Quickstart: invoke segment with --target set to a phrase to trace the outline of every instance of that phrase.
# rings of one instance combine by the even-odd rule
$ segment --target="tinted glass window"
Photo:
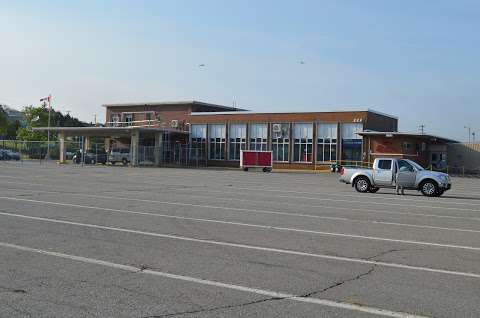
[[[379,169],[384,170],[391,170],[392,165],[392,161],[390,160],[379,160],[378,167]]]
[[[398,163],[399,171],[402,172],[414,172],[414,169],[412,165],[406,161],[404,160],[399,160]]]

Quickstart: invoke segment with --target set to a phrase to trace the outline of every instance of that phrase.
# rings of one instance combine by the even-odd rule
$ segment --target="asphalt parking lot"
[[[227,170],[105,167],[3,162],[0,166],[0,317],[425,317],[480,317],[480,179],[453,178],[454,189],[440,198],[426,198],[409,190],[405,196],[395,196],[393,190],[382,190],[375,194],[358,194],[349,186],[338,183],[336,174],[262,173]]]

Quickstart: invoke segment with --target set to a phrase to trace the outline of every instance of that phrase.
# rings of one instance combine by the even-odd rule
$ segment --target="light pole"
[[[471,127],[469,126],[464,126],[465,129],[468,129],[468,143],[471,143],[471,138],[472,134],[471,131]]]

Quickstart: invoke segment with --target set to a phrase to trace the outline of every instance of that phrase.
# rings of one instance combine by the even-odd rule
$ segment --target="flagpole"
[[[47,143],[47,161],[50,157],[50,127],[51,115],[50,117],[51,109],[51,95],[49,95],[48,100],[48,104],[49,108],[48,111],[48,118]]]

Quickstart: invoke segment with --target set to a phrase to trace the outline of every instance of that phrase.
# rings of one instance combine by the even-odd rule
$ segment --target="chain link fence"
[[[138,149],[138,166],[152,166],[175,167],[207,167],[206,151],[204,147],[193,147],[187,144],[165,144],[161,147],[149,146],[140,146]]]

